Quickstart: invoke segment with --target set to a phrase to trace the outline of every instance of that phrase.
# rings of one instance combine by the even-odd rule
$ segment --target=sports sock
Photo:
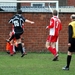
[[[23,50],[21,42],[19,45],[18,43],[18,48],[21,52],[21,54],[23,54]]]
[[[54,56],[58,53],[56,53],[56,49],[51,47],[49,47],[48,49]]]
[[[65,67],[69,68],[72,56],[70,55],[68,55],[67,58],[67,66]]]
[[[57,53],[56,48],[53,48],[54,54],[56,57]]]
[[[15,51],[18,51],[18,47],[15,46]]]
[[[10,45],[10,53],[12,56],[13,52],[13,45]]]
[[[14,37],[15,35],[12,35],[9,40],[10,42]]]

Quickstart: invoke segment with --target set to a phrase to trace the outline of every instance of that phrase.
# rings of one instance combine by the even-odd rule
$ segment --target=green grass
[[[64,71],[61,69],[64,65],[65,67],[66,62],[66,58],[67,54],[64,54],[60,53],[59,56],[59,61],[52,61],[53,57],[53,55],[49,53],[29,53],[25,56],[23,58],[19,57],[22,55],[19,53],[18,53],[13,56],[11,56],[7,54],[4,52],[0,52],[0,75],[74,75],[75,73],[75,56],[73,53],[72,60],[70,67],[70,70],[68,71]]]

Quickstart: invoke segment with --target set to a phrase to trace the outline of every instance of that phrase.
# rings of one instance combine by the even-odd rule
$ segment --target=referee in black
[[[73,20],[69,23],[68,30],[68,34],[69,38],[68,45],[69,46],[67,56],[67,65],[61,69],[65,70],[69,70],[70,65],[72,57],[73,52],[75,52],[75,14],[74,14],[72,15],[71,16],[71,20]]]

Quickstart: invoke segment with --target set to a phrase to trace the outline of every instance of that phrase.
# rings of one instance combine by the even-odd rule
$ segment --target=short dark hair
[[[22,10],[20,9],[18,9],[17,12],[18,14],[22,14]]]
[[[57,10],[53,10],[53,15],[57,16],[58,14]]]

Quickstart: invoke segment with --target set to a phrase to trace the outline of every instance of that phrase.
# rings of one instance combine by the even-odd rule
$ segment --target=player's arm
[[[54,19],[51,19],[50,21],[50,25],[47,26],[46,29],[49,29],[54,27]]]
[[[72,30],[72,26],[70,25],[69,24],[68,31],[69,37],[69,41],[68,45],[70,46],[71,44],[73,32]]]
[[[34,24],[34,22],[27,19],[24,21],[28,23]]]
[[[60,20],[59,23],[59,31],[62,30],[62,24]]]
[[[13,23],[14,17],[16,16],[14,16],[7,22],[9,23]]]
[[[10,19],[8,23],[12,23],[12,20],[14,19]]]

